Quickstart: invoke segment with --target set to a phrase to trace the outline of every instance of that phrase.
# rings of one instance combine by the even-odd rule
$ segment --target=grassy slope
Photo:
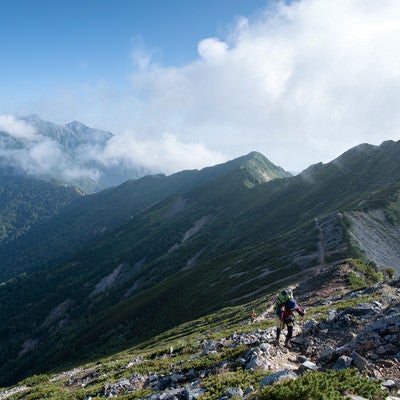
[[[9,245],[0,246],[3,261],[0,272],[0,279],[8,279],[20,272],[27,272],[48,267],[66,260],[94,240],[107,236],[114,229],[150,206],[172,195],[184,193],[241,167],[256,169],[257,173],[248,174],[252,177],[249,186],[265,181],[266,173],[272,178],[288,176],[289,174],[275,166],[259,153],[250,154],[226,163],[200,170],[183,171],[170,176],[159,175],[149,176],[133,181],[129,181],[121,185],[90,196],[85,196],[77,200],[53,218],[41,224],[32,225],[23,237]],[[30,219],[24,213],[18,217],[25,222]],[[51,210],[52,201],[50,197],[45,205]],[[17,195],[13,192],[8,202],[12,202]],[[20,191],[19,183],[15,183],[14,187]],[[23,194],[19,193],[18,198],[24,198]],[[46,198],[43,193],[38,198]],[[18,210],[13,210],[14,214],[18,215]],[[24,202],[29,204],[30,198]],[[0,218],[5,218],[3,212]],[[32,178],[29,182],[35,182]],[[8,212],[6,217],[12,214]],[[6,229],[6,223],[2,226]],[[0,194],[5,192],[0,190]],[[41,245],[46,242],[46,246]]]
[[[21,392],[15,392],[14,399],[37,399],[41,398],[84,399],[103,391],[105,386],[132,377],[134,373],[145,374],[170,374],[171,362],[175,367],[175,372],[186,371],[192,368],[197,371],[205,369],[217,369],[221,362],[228,359],[232,361],[244,356],[248,349],[245,345],[232,351],[223,348],[216,355],[205,357],[198,357],[201,350],[198,344],[202,341],[229,337],[233,333],[243,333],[258,329],[266,329],[274,324],[271,318],[262,319],[254,325],[247,324],[250,311],[255,308],[258,312],[264,312],[274,299],[267,293],[254,301],[239,306],[222,308],[199,319],[194,319],[154,336],[138,345],[106,358],[94,358],[93,362],[75,369],[68,374],[54,374],[56,370],[51,374],[32,376],[20,383]],[[256,391],[261,378],[267,374],[262,372],[249,373],[238,368],[230,371],[225,370],[202,381],[201,386],[207,389],[206,399],[216,398],[225,393],[227,387],[240,386],[244,389],[252,383]],[[294,393],[301,388],[304,397],[310,397],[316,384],[324,383],[318,391],[319,396],[332,394],[332,388],[338,388],[333,372],[319,377],[306,374],[306,378],[298,381],[294,389]],[[319,283],[325,288],[329,287],[332,291],[331,295],[335,297],[334,307],[339,310],[363,302],[368,302],[374,299],[365,294],[359,298],[348,300],[338,298],[338,294],[342,295],[355,289],[344,282],[330,282],[325,279]],[[352,370],[347,373],[341,372],[337,379],[341,382],[340,386],[342,391],[356,388],[355,393],[362,396],[373,383],[362,378]],[[307,310],[307,318],[322,318],[333,305],[311,307],[312,303],[321,300],[314,296],[309,296],[311,304],[303,303]],[[284,398],[291,384],[273,385],[262,394],[258,392],[259,398]],[[147,391],[138,391],[121,398],[133,399],[142,398],[152,393],[147,388]],[[376,381],[376,398],[384,398],[379,390],[379,381]],[[338,278],[334,270],[319,276],[329,276]],[[309,294],[313,289],[306,284],[304,290]],[[374,282],[365,276],[366,280],[363,287]],[[174,358],[169,356],[171,346],[174,350]],[[363,271],[357,266],[358,274]],[[140,360],[132,365],[132,360]],[[326,294],[322,299],[327,300]],[[327,384],[327,380],[334,380]],[[311,378],[311,383],[306,381]]]
[[[110,237],[85,250],[67,264],[49,271],[35,275],[38,291],[31,290],[33,276],[7,285],[0,290],[2,314],[7,316],[16,304],[22,312],[25,304],[32,304],[28,315],[24,313],[14,321],[19,333],[17,340],[8,343],[3,361],[13,359],[23,340],[33,336],[41,339],[35,351],[26,354],[14,364],[5,364],[2,371],[8,371],[8,376],[19,376],[23,373],[42,370],[51,362],[56,364],[85,357],[96,357],[102,353],[124,347],[158,333],[175,325],[224,306],[256,299],[262,291],[267,292],[290,280],[293,274],[309,273],[308,269],[318,264],[317,249],[319,231],[315,225],[315,219],[338,210],[364,207],[367,194],[371,201],[389,187],[394,187],[399,179],[397,169],[392,168],[392,161],[397,162],[397,152],[389,156],[385,153],[385,164],[380,164],[374,159],[374,168],[386,166],[385,171],[363,177],[348,167],[345,161],[312,167],[299,176],[252,187],[248,183],[253,177],[248,169],[240,168],[191,191],[183,196],[185,206],[175,214],[170,214],[177,197],[167,199],[134,218]],[[30,322],[44,320],[51,309],[69,298],[73,304],[67,314],[69,325],[55,333],[40,326],[32,330]],[[100,279],[109,274],[121,263],[130,264],[132,276],[94,300],[88,296]],[[194,223],[205,216],[209,218],[207,224],[188,241],[181,240]],[[27,293],[22,299],[6,303],[10,291]],[[9,328],[3,324],[0,328],[3,344],[11,338]],[[140,291],[130,291],[132,298],[124,297],[137,282],[145,282]],[[197,263],[190,269],[184,269],[186,262],[198,254]],[[310,256],[308,263],[297,264],[294,259]],[[357,162],[367,166],[371,153]],[[353,164],[359,150],[355,150],[348,156]],[[347,254],[342,253],[336,256],[342,258]],[[174,251],[168,251],[178,243]],[[145,290],[150,283],[153,288]]]

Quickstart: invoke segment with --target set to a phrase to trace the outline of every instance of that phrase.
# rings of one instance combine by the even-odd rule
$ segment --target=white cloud
[[[335,1],[303,0],[286,5],[281,3],[267,10],[255,20],[239,19],[234,30],[224,40],[215,38],[204,39],[198,44],[199,59],[182,67],[164,67],[150,64],[132,74],[132,83],[138,100],[142,102],[143,121],[139,121],[138,128],[171,132],[189,141],[200,141],[210,148],[229,155],[240,155],[252,150],[260,150],[273,161],[291,169],[303,169],[313,162],[330,160],[349,148],[362,142],[379,143],[385,139],[400,139],[400,115],[397,110],[400,99],[400,2],[393,0],[382,2],[374,0],[339,0]]]
[[[142,37],[138,36],[137,36],[133,38],[132,39],[133,50],[132,53],[132,60],[135,65],[141,70],[143,70],[147,68],[151,63],[152,58],[152,54],[146,49],[145,48],[144,42]]]
[[[166,66],[154,62],[155,50],[146,51],[144,41],[139,38],[133,39],[132,59],[135,67],[130,77],[131,85],[120,89],[104,81],[95,87],[85,87],[78,90],[67,89],[64,95],[42,103],[42,109],[34,111],[49,119],[56,115],[64,121],[77,119],[92,126],[111,130],[117,135],[101,157],[107,162],[123,158],[125,163],[139,160],[149,167],[155,166],[165,171],[205,166],[255,150],[260,151],[274,162],[290,170],[300,170],[315,162],[331,160],[350,148],[363,142],[377,144],[388,139],[400,140],[400,46],[400,0],[301,0],[286,3],[274,3],[253,19],[242,17],[237,19],[233,29],[224,37],[202,38],[197,45],[198,58],[182,66]],[[119,132],[135,132],[132,136],[125,133],[120,136]]]
[[[68,181],[83,178],[89,178],[95,180],[99,179],[99,172],[94,169],[85,168],[79,165],[79,159],[75,160],[70,159],[61,149],[58,143],[52,140],[43,137],[42,140],[38,141],[25,143],[25,147],[16,149],[10,149],[0,146],[0,158],[4,158],[10,165],[20,168],[30,174],[51,177]]]
[[[185,143],[179,140],[176,136],[166,133],[157,139],[139,140],[131,133],[126,133],[113,136],[102,153],[96,155],[97,159],[105,165],[116,165],[122,163],[129,167],[136,165],[143,165],[154,171],[162,171],[168,174],[185,169],[195,169],[221,162],[226,158],[220,154],[209,150],[201,143]]]
[[[15,116],[11,115],[0,115],[0,131],[6,132],[10,135],[18,139],[23,139],[32,140],[36,138],[35,129],[31,126],[25,122],[16,118]]]
[[[223,42],[216,38],[208,38],[199,42],[198,47],[198,52],[202,59],[203,59],[207,62],[218,62],[222,60],[227,53],[228,47],[227,43]]]

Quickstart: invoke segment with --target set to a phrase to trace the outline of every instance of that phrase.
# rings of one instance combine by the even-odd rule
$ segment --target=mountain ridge
[[[276,178],[284,177],[290,175],[281,168],[275,166],[259,153],[249,153],[248,155],[211,167],[207,167],[201,170],[191,170],[183,171],[167,176],[160,174],[129,181],[115,188],[111,188],[95,194],[81,197],[60,212],[51,220],[34,227],[18,242],[0,246],[0,253],[4,259],[0,279],[7,279],[11,277],[6,271],[11,265],[13,271],[25,272],[49,266],[73,255],[73,253],[93,241],[101,238],[123,223],[127,223],[134,215],[156,203],[173,195],[179,195],[196,187],[201,188],[204,184],[220,177],[225,180],[230,171],[242,171],[244,184],[252,187],[257,184]],[[44,240],[48,244],[49,248],[43,256],[36,250]],[[17,256],[10,257],[11,253]]]
[[[364,253],[351,237],[351,222],[346,213],[382,210],[384,217],[379,223],[384,231],[390,224],[397,230],[400,220],[399,193],[400,171],[396,168],[400,155],[399,141],[360,152],[349,153],[340,161],[312,166],[299,175],[266,181],[257,168],[267,168],[257,160],[255,165],[232,162],[236,169],[211,168],[202,172],[211,178],[185,191],[178,192],[152,203],[107,235],[81,249],[65,263],[6,282],[0,287],[0,310],[5,319],[12,317],[17,337],[8,329],[6,321],[0,322],[2,344],[1,371],[5,379],[13,380],[25,373],[43,372],[49,364],[77,363],[79,359],[97,357],[144,341],[191,319],[203,317],[224,307],[234,306],[259,299],[264,295],[303,277],[316,274],[322,267],[328,267],[338,261],[354,256],[369,261]],[[183,171],[172,178],[193,181],[191,173]],[[58,309],[63,310],[58,319],[49,318]],[[35,344],[23,352],[25,342]],[[252,154],[251,161],[257,159],[258,153]],[[399,242],[395,237],[392,246]],[[30,303],[29,310],[23,308]],[[159,176],[150,179],[164,179]]]

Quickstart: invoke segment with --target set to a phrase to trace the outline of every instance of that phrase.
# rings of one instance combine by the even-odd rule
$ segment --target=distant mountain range
[[[12,167],[18,172],[22,172],[34,177],[79,187],[83,192],[94,192],[120,184],[129,179],[134,179],[152,173],[149,169],[140,164],[130,165],[117,160],[110,162],[104,160],[103,152],[115,136],[110,132],[94,129],[76,121],[63,125],[59,125],[42,120],[36,114],[16,120],[24,124],[28,133],[20,132],[16,134],[11,131],[0,131],[0,167]]]
[[[0,245],[2,284],[0,288],[0,375],[4,385],[31,374],[111,353],[147,339],[179,324],[228,306],[241,304],[264,296],[305,276],[313,276],[320,268],[350,257],[381,267],[390,267],[400,273],[400,142],[387,141],[380,146],[358,145],[330,163],[313,165],[295,177],[273,164],[261,154],[254,152],[226,163],[196,171],[185,171],[169,176],[146,176],[86,197],[74,191],[69,200],[36,219],[32,215],[41,207],[36,196],[22,208],[32,222],[28,229],[19,230],[19,224]]]

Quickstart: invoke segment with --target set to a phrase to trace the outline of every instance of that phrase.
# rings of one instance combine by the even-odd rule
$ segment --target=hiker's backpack
[[[283,290],[278,294],[277,302],[278,304],[282,304],[286,303],[289,299],[293,299],[293,294],[291,289],[287,288]]]

